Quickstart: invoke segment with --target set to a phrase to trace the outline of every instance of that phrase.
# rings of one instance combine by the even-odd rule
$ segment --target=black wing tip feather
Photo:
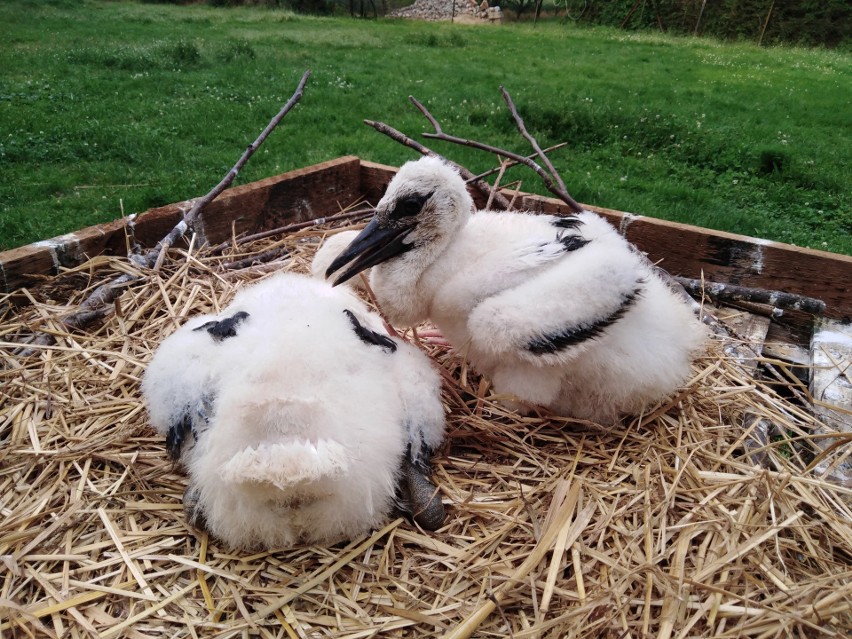
[[[591,323],[571,326],[554,333],[547,334],[532,340],[527,344],[527,350],[536,355],[553,354],[569,347],[577,345],[585,341],[599,337],[611,326],[623,318],[641,295],[642,287],[637,287],[629,293],[623,296],[620,306],[611,314]]]
[[[192,406],[187,406],[180,418],[172,423],[166,435],[166,449],[170,459],[175,463],[179,461],[185,446],[190,440],[196,441],[199,435],[198,426],[203,432],[209,424],[213,409],[214,396],[209,393],[204,393],[193,411]],[[199,418],[201,422],[196,421],[195,417]]]
[[[582,225],[584,222],[575,215],[566,215],[568,216],[555,217],[551,220],[551,224],[557,228],[570,229],[575,229]]]
[[[244,311],[240,311],[229,317],[219,321],[213,320],[205,323],[192,330],[197,331],[206,330],[215,341],[219,342],[225,339],[237,336],[237,327],[246,319],[251,315]]]
[[[192,433],[193,428],[192,423],[192,419],[189,413],[184,413],[179,420],[173,423],[170,427],[166,435],[166,449],[170,459],[175,463],[180,459],[184,444]]]
[[[378,346],[392,353],[396,351],[397,347],[396,343],[390,338],[365,327],[360,323],[354,313],[348,309],[344,309],[344,313],[348,316],[354,331],[360,340],[366,344]]]
[[[565,252],[571,252],[579,249],[589,244],[591,240],[586,239],[579,235],[559,236],[558,241],[563,245]]]

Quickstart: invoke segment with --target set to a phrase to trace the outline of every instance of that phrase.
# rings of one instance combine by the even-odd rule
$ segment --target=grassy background
[[[552,157],[576,199],[592,204],[852,255],[852,211],[849,203],[851,55],[834,51],[759,47],[559,24],[481,26],[300,17],[281,11],[80,0],[4,0],[0,5],[0,229],[0,248],[8,248],[208,192],[291,94],[305,69],[314,71],[302,102],[282,123],[237,179],[239,184],[347,154],[398,166],[414,154],[362,124],[364,118],[381,120],[414,136],[429,127],[406,99],[411,93],[427,104],[448,132],[527,152],[527,146],[514,129],[497,90],[502,83],[509,89],[528,125],[542,144],[570,142]],[[429,143],[434,149],[479,171],[494,164],[489,156],[463,148]],[[524,171],[523,190],[544,192],[533,173]]]

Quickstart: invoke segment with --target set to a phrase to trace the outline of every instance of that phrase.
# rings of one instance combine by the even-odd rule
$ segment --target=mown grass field
[[[301,104],[287,117],[237,179],[240,184],[349,153],[396,166],[415,154],[361,123],[366,118],[384,121],[416,137],[430,127],[406,99],[411,94],[427,104],[447,132],[526,152],[528,147],[515,131],[497,89],[505,84],[541,145],[570,143],[552,156],[575,198],[587,203],[852,255],[851,140],[852,56],[825,50],[757,47],[600,29],[584,30],[557,23],[509,24],[499,27],[301,17],[280,11],[79,0],[6,0],[0,4],[0,227],[0,248],[12,247],[208,192],[287,99],[306,68],[314,72]],[[465,148],[429,143],[432,147],[476,171],[494,165],[491,157]],[[532,172],[516,171],[526,191],[545,192]]]

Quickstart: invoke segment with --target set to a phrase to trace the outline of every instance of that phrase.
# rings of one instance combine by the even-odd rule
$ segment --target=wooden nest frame
[[[800,381],[803,362],[778,355],[784,345],[798,353],[813,328],[812,318],[795,313],[762,321],[740,309],[722,308],[719,317],[740,326],[737,343],[715,341],[681,392],[614,429],[544,414],[524,418],[499,408],[488,385],[453,352],[408,333],[442,367],[448,422],[447,443],[435,458],[435,480],[450,511],[444,528],[428,534],[402,518],[347,544],[236,554],[187,526],[181,503],[185,480],[170,463],[162,439],[148,426],[139,391],[140,376],[158,344],[192,314],[219,311],[242,285],[277,271],[305,272],[322,236],[361,223],[347,205],[378,200],[395,169],[347,157],[229,190],[203,210],[194,240],[174,248],[160,270],[148,270],[125,258],[130,228],[127,219],[0,254],[5,293],[0,305],[0,637],[274,637],[279,638],[462,637],[847,637],[852,627],[852,486],[829,479],[825,464],[844,465],[850,438],[795,399],[809,391]],[[589,207],[606,216],[642,250],[676,274],[807,294],[824,300],[835,321],[852,314],[849,258]],[[97,329],[73,332],[57,320],[107,277],[130,273],[135,277]],[[176,225],[187,202],[148,211],[133,221],[134,240],[150,247]],[[559,200],[521,194],[519,208],[558,214],[567,212]],[[34,329],[50,335],[53,343],[20,350],[18,338]],[[782,433],[761,440],[752,436],[765,419]],[[291,229],[246,243],[235,238],[281,227]],[[768,365],[785,381],[757,374]],[[804,444],[833,441],[826,450]]]

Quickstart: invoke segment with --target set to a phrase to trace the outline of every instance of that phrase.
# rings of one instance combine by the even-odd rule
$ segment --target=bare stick
[[[496,167],[485,172],[474,176],[477,178],[484,178],[499,172],[502,171],[503,163],[500,167]],[[543,150],[544,154],[567,146],[566,141],[552,146],[551,146]],[[519,164],[519,162],[514,160],[509,159],[505,161],[505,168],[510,168]],[[526,156],[528,160],[536,157],[536,153]]]
[[[673,279],[686,289],[693,296],[705,295],[714,300],[722,302],[734,302],[739,301],[773,305],[777,309],[802,311],[813,314],[821,314],[825,311],[826,305],[822,300],[785,292],[739,286],[722,283],[712,282],[675,276]]]
[[[575,213],[582,212],[582,207],[563,189],[555,184],[551,175],[530,157],[526,157],[516,153],[477,141],[461,138],[444,133],[434,116],[418,101],[410,96],[411,101],[432,124],[435,129],[435,133],[423,133],[424,137],[478,149],[508,158],[526,166],[536,172],[542,180],[546,188],[564,202]]]
[[[363,217],[367,217],[375,212],[375,208],[368,208],[319,218],[272,229],[247,236],[241,237],[233,241],[224,242],[211,249],[211,253],[216,255],[220,254],[233,244],[240,245],[274,236],[328,223]]]
[[[268,262],[279,258],[289,256],[289,251],[285,248],[281,246],[238,260],[222,264],[220,268],[223,270],[240,270],[251,266]]]
[[[501,85],[500,90],[503,97],[519,130],[524,137],[532,146],[537,156],[541,159],[556,182],[562,195],[560,196],[576,213],[583,209],[568,193],[560,174],[555,168],[548,157],[542,150],[537,141],[527,130],[523,120],[519,114],[507,90]]]
[[[284,117],[302,97],[305,84],[310,75],[310,71],[306,71],[299,82],[296,91],[253,143],[249,145],[237,162],[217,185],[203,197],[195,200],[192,206],[182,217],[181,221],[152,249],[143,255],[135,254],[128,255],[128,260],[137,267],[159,269],[169,248],[190,229],[195,225],[203,208],[217,197],[232,183],[236,176],[248,160]],[[142,274],[133,274],[125,273],[98,287],[81,303],[77,310],[59,318],[60,325],[67,331],[80,330],[105,317],[111,310],[112,305],[127,286],[141,278]],[[35,352],[34,346],[49,344],[53,342],[53,337],[45,333],[38,333],[29,342],[30,348],[21,349],[17,354],[27,356]]]
[[[306,71],[303,75],[295,92],[278,113],[269,123],[253,143],[249,145],[237,162],[216,186],[204,196],[195,200],[189,211],[184,215],[182,220],[155,247],[147,256],[149,262],[154,257],[154,271],[159,270],[165,257],[167,250],[190,229],[194,227],[202,210],[232,184],[239,172],[254,153],[287,114],[300,100],[303,94],[304,87],[310,75],[310,71]]]
[[[365,124],[370,126],[394,140],[424,155],[438,158],[456,167],[464,179],[469,183],[471,183],[484,195],[488,197],[491,191],[491,186],[486,182],[476,176],[465,167],[454,162],[435,152],[385,123],[368,120],[364,120]],[[509,202],[501,194],[497,193],[494,198],[500,208],[509,209]]]
[[[489,198],[486,204],[486,209],[489,209],[493,200],[494,195],[498,192],[498,189],[504,175],[505,171],[507,167],[508,161],[502,160],[500,164],[499,172],[492,188],[489,195]]]

